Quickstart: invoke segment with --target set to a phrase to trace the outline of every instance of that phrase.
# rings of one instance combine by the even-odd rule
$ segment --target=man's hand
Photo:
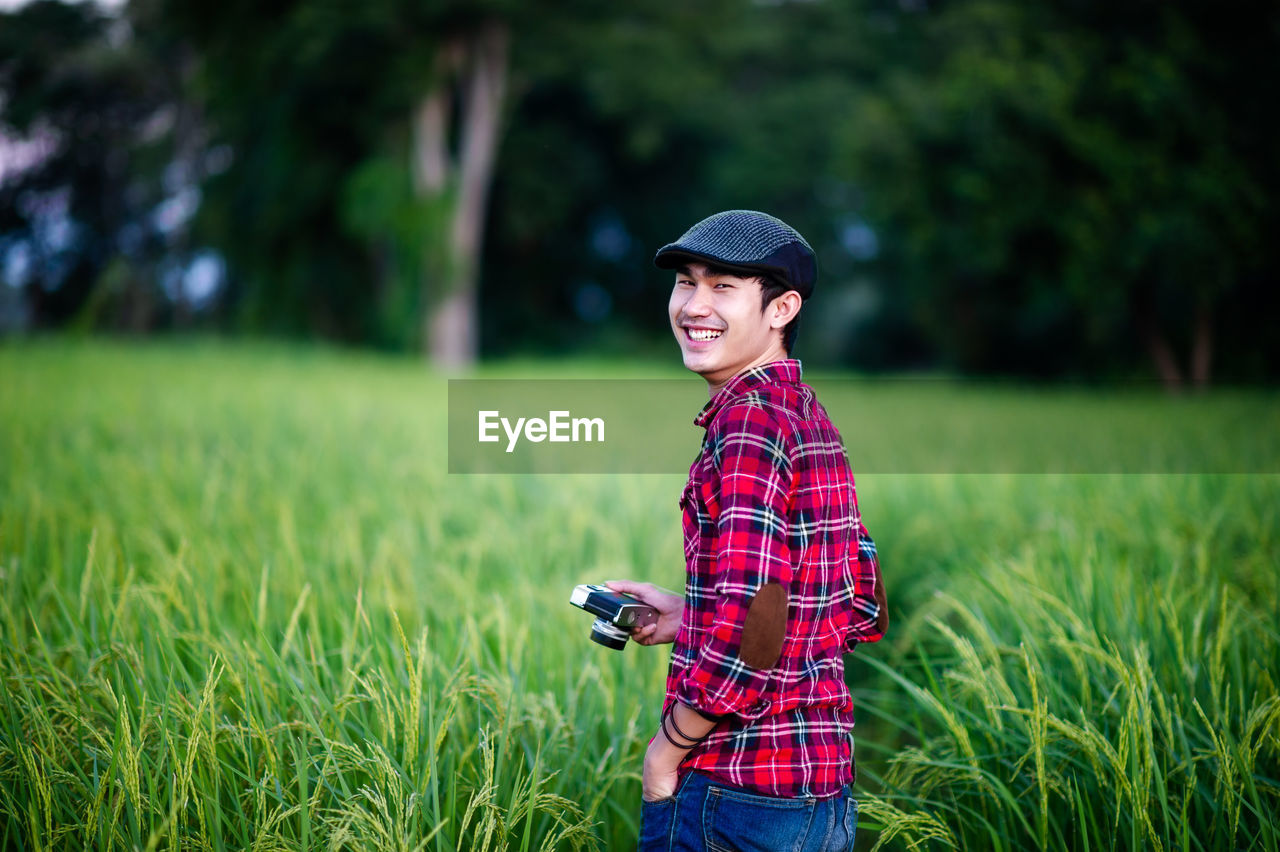
[[[644,801],[653,802],[674,796],[677,788],[678,780],[677,768],[685,755],[683,751],[675,748],[659,733],[649,745],[644,761],[642,780],[642,797]]]
[[[702,741],[718,724],[677,701],[671,706],[670,715],[676,721],[664,720],[663,724],[668,726],[666,734],[661,728],[650,743],[645,756],[642,779],[642,796],[645,801],[653,802],[674,796],[678,783],[678,766],[690,753],[690,749],[675,747],[669,736],[689,745]],[[685,735],[677,734],[677,729]]]
[[[673,642],[680,627],[684,606],[683,597],[649,583],[642,583],[626,580],[607,581],[604,585],[614,591],[631,595],[657,610],[659,614],[658,620],[652,625],[635,629],[631,634],[631,638],[641,645],[653,645]]]

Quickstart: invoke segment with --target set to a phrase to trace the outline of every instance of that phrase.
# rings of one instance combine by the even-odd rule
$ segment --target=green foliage
[[[395,315],[407,296],[378,250],[345,224],[343,202],[353,177],[377,152],[388,121],[400,117],[405,87],[424,80],[426,68],[407,63],[411,55],[426,63],[435,42],[412,18],[402,28],[383,3],[286,4],[267,10],[258,4],[154,2],[132,8],[140,26],[154,26],[193,46],[196,58],[188,95],[203,106],[210,128],[210,143],[232,153],[231,167],[208,180],[197,226],[200,235],[226,255],[234,283],[229,298],[236,326],[251,331],[292,334],[317,334],[340,340],[401,343],[412,339],[413,324]]]
[[[448,256],[445,240],[451,199],[449,193],[435,198],[414,197],[407,161],[375,156],[358,167],[347,180],[341,206],[342,224],[349,234],[376,248],[380,262],[379,277],[383,292],[376,305],[378,337],[374,342],[388,348],[413,351],[422,348],[422,319],[425,309],[420,281],[424,266],[443,276]]]
[[[0,347],[0,573],[0,832],[7,848],[627,849],[635,840],[642,749],[656,722],[667,658],[660,648],[608,653],[587,641],[587,618],[564,600],[574,583],[632,575],[677,588],[683,571],[674,501],[679,477],[463,477],[444,474],[445,382],[411,361],[277,347],[190,343],[129,347],[89,341]],[[1276,721],[1278,479],[1274,476],[960,476],[860,475],[859,501],[882,553],[895,623],[889,638],[852,656],[864,838],[945,848],[1276,848],[1280,738]],[[980,390],[943,394],[935,417],[989,402]],[[571,364],[569,370],[599,374],[602,365]]]
[[[797,226],[818,249],[823,277],[797,350],[808,361],[878,368],[930,367],[1039,376],[1129,377],[1155,366],[1169,378],[1274,380],[1280,347],[1265,325],[1276,304],[1277,124],[1269,86],[1279,56],[1275,5],[1252,0],[1226,10],[1198,0],[1152,7],[1090,2],[764,3],[733,0],[607,4],[374,0],[276,3],[131,0],[122,20],[44,0],[7,15],[0,39],[1,121],[20,136],[53,128],[63,143],[45,166],[0,185],[0,253],[33,240],[32,199],[69,197],[77,237],[68,248],[36,244],[43,281],[26,294],[38,322],[140,328],[179,324],[181,312],[157,284],[200,248],[213,247],[228,263],[229,285],[218,305],[227,327],[408,349],[421,344],[422,314],[452,276],[434,261],[450,227],[446,216],[412,203],[412,111],[445,73],[440,59],[451,40],[497,18],[512,35],[502,132],[485,231],[481,286],[483,352],[629,351],[665,337],[660,307],[668,282],[649,265],[652,250],[704,215],[735,206],[767,209]],[[156,207],[177,183],[201,191],[200,217],[175,236],[150,228]],[[583,310],[583,293],[607,304]]]
[[[154,73],[157,67],[174,60],[172,45],[148,36],[122,46],[113,40],[114,22],[90,4],[71,5],[42,0],[0,14],[0,129],[6,162],[0,173],[0,262],[7,261],[10,251],[20,250],[27,261],[25,275],[2,286],[21,286],[36,324],[58,326],[70,323],[99,327],[145,329],[173,310],[165,302],[157,272],[164,259],[183,255],[186,247],[161,227],[152,213],[171,190],[160,177],[165,166],[186,167],[179,144],[188,116],[178,100],[174,78]],[[127,258],[131,270],[112,269],[112,262]],[[19,140],[30,146],[26,165]]]
[[[885,271],[908,289],[907,306],[949,363],[966,370],[1094,373],[1133,363],[1156,338],[1184,349],[1192,343],[1194,319],[1229,312],[1234,330],[1255,344],[1266,334],[1239,315],[1238,304],[1270,305],[1261,281],[1275,265],[1267,234],[1275,229],[1273,162],[1255,143],[1277,129],[1267,110],[1255,77],[1277,54],[1254,31],[1274,26],[1274,8],[1248,4],[1227,16],[1205,4],[1179,4],[1144,13],[1112,4],[971,2],[944,5],[936,13],[899,15],[900,39],[916,46],[905,61],[887,66],[842,127],[844,172],[867,192],[866,216],[886,233]],[[1230,341],[1225,352],[1238,366],[1243,353]],[[1227,59],[1230,43],[1250,57]]]

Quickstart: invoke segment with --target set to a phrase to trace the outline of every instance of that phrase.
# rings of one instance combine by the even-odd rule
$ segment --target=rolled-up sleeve
[[[779,583],[784,591],[790,588],[794,568],[789,540],[789,515],[792,498],[793,444],[788,428],[766,409],[758,405],[742,404],[724,408],[707,432],[712,451],[711,477],[707,491],[719,499],[708,507],[716,528],[714,620],[702,640],[694,664],[675,687],[678,699],[708,716],[734,715],[753,719],[768,710],[759,701],[769,681],[769,669],[754,667],[743,660],[744,624],[762,586]],[[786,605],[779,616],[752,619],[750,630],[776,631],[779,645],[786,628]]]

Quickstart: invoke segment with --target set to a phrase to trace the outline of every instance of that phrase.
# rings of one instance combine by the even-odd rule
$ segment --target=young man
[[[752,211],[726,211],[700,222],[655,255],[656,266],[676,271],[668,314],[686,366],[707,380],[711,399],[694,420],[707,431],[681,498],[687,574],[683,598],[646,583],[615,581],[609,586],[635,595],[660,610],[659,622],[633,634],[641,645],[674,642],[662,718],[644,759],[641,850],[762,849],[851,850],[857,814],[851,792],[853,703],[844,682],[843,654],[884,634],[888,617],[874,545],[860,519],[850,466],[839,434],[801,375],[799,362],[789,358],[802,304],[812,294],[817,272],[813,250],[795,230],[774,217]]]

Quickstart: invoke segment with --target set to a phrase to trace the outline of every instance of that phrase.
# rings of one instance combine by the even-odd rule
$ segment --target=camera
[[[632,629],[656,623],[658,616],[658,611],[632,596],[611,590],[603,585],[583,584],[575,587],[570,600],[571,604],[599,617],[593,623],[590,638],[597,643],[616,650],[624,650]]]

